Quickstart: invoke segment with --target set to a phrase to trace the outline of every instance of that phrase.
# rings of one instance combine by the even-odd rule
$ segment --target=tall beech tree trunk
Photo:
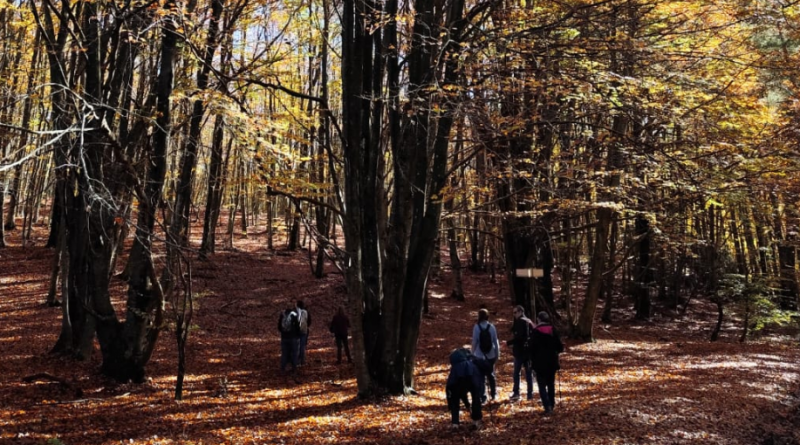
[[[459,0],[448,5],[446,26],[437,23],[432,0],[417,0],[414,5],[414,25],[407,56],[410,103],[416,104],[413,109],[401,114],[395,98],[399,97],[399,63],[397,39],[397,1],[390,0],[383,4],[387,22],[383,28],[383,38],[369,33],[370,25],[366,20],[377,4],[362,0],[346,0],[343,7],[342,30],[342,71],[352,74],[343,80],[344,161],[345,165],[344,226],[348,266],[346,275],[354,333],[354,346],[359,394],[365,395],[373,390],[401,393],[413,391],[413,374],[423,301],[442,208],[438,195],[445,184],[449,136],[453,121],[453,105],[445,101],[437,103],[439,112],[432,113],[433,103],[439,99],[433,87],[437,73],[433,57],[439,32],[446,32],[451,38],[441,52],[448,55],[456,51],[465,25],[462,18],[464,3]],[[379,141],[374,139],[376,120],[381,118],[368,98],[382,94],[382,63],[386,63],[390,144],[394,166],[392,208],[384,244],[381,237],[379,210],[384,209],[381,178],[382,155]],[[457,78],[457,58],[446,56],[440,82],[450,86]],[[376,54],[385,54],[385,58],[372,58]]]
[[[202,256],[215,253],[216,233],[216,229],[219,219],[222,202],[223,161],[224,117],[219,114],[215,119],[212,141],[211,154],[209,165],[207,197],[202,239],[200,251]]]
[[[156,88],[158,117],[147,182],[142,189],[134,178],[136,172],[125,148],[131,142],[116,140],[113,133],[114,122],[107,110],[112,106],[115,110],[131,87],[133,62],[138,49],[126,46],[139,40],[135,37],[120,39],[106,34],[97,18],[102,12],[100,3],[87,3],[81,8],[80,23],[64,10],[60,15],[59,31],[80,36],[82,70],[76,80],[82,84],[83,102],[93,111],[69,110],[56,94],[54,110],[56,128],[67,128],[70,119],[86,120],[81,139],[66,139],[56,147],[56,163],[60,181],[70,187],[56,186],[56,198],[62,209],[56,223],[62,243],[60,268],[62,281],[62,331],[54,350],[85,358],[89,356],[94,336],[99,340],[102,357],[102,372],[121,381],[144,381],[144,366],[149,359],[161,321],[160,312],[163,295],[156,289],[154,298],[152,288],[158,288],[150,255],[150,238],[166,170],[165,157],[170,129],[169,99],[172,89],[172,65],[177,44],[175,3],[169,0],[164,6],[165,10],[160,69]],[[123,233],[118,226],[127,214],[133,188],[139,200],[139,224],[133,252],[125,322],[120,322],[111,303],[109,287],[114,256]],[[54,38],[50,11],[46,11],[38,22],[46,39],[51,67],[51,78],[58,78],[57,85],[64,85],[64,62]],[[133,14],[118,24],[135,34],[143,27],[144,17]],[[72,169],[71,165],[82,165],[82,169]],[[113,56],[110,61],[104,58],[109,54]]]
[[[327,0],[323,0],[322,4],[323,20],[323,25],[319,55],[320,85],[320,105],[318,122],[317,149],[316,153],[318,160],[315,170],[314,180],[320,184],[325,183],[326,179],[324,156],[330,149],[330,122],[329,97],[328,84],[329,80],[328,65],[329,50],[328,45],[330,31],[329,30],[331,15],[330,5]],[[330,231],[331,213],[324,205],[314,205],[317,235],[317,254],[314,269],[315,278],[322,278],[324,274],[325,258],[325,250],[329,243]],[[332,167],[328,173],[333,174]]]
[[[588,280],[585,299],[576,325],[573,326],[573,336],[584,341],[592,341],[595,312],[604,282],[604,278],[608,265],[608,257],[611,225],[616,213],[610,206],[600,206],[596,211],[597,218],[595,224],[593,247],[589,266],[590,272]],[[609,150],[607,164],[607,171],[616,172],[621,163],[619,149],[616,142],[612,142]],[[606,186],[611,190],[619,186],[621,179],[619,172],[610,174]],[[627,124],[623,118],[617,117],[614,127],[615,134],[622,135]]]
[[[162,33],[158,74],[155,83],[156,109],[157,115],[152,147],[149,157],[149,168],[147,172],[147,181],[143,192],[144,196],[139,200],[137,229],[129,261],[129,287],[127,295],[127,310],[124,324],[125,356],[130,358],[131,374],[137,382],[145,376],[145,367],[152,353],[158,336],[162,315],[163,294],[156,275],[151,252],[157,212],[162,204],[162,198],[167,169],[167,156],[172,128],[171,99],[174,83],[174,66],[179,41],[174,0],[170,0],[163,6],[167,14]]]
[[[224,173],[227,164],[223,159],[225,119],[220,113],[215,119],[212,139],[211,152],[208,170],[208,181],[202,238],[200,250],[201,255],[206,255],[215,252],[216,232],[222,206]],[[220,70],[224,75],[228,69],[233,52],[231,49],[232,41],[227,35],[221,49],[221,66]],[[218,90],[223,91],[227,90],[227,82],[221,80]]]
[[[193,101],[190,120],[189,131],[181,157],[172,216],[169,227],[168,262],[170,269],[176,264],[177,250],[188,245],[189,229],[189,213],[192,205],[194,174],[202,128],[202,123],[206,108],[204,99],[198,98]],[[224,0],[210,0],[211,13],[206,36],[203,56],[197,74],[197,93],[203,95],[209,84],[209,76],[211,72],[218,41],[219,27],[224,5]]]

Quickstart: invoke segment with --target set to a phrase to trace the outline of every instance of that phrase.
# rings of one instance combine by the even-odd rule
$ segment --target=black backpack
[[[481,328],[480,324],[478,324],[479,330],[479,347],[484,355],[488,355],[492,351],[493,347],[492,337],[489,330],[491,325],[487,323],[486,329]]]
[[[283,317],[281,324],[281,331],[287,334],[294,335],[298,335],[300,332],[300,324],[296,312],[292,311],[285,311]]]
[[[534,347],[533,336],[534,325],[531,321],[527,320],[525,323],[525,338],[522,349],[525,355],[526,354],[529,358],[531,354]]]

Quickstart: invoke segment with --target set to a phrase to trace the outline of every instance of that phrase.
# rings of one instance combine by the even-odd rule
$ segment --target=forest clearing
[[[370,443],[388,444],[485,443],[798,445],[800,383],[800,1],[777,0],[0,0],[0,442],[26,445],[127,444]],[[524,394],[517,377],[536,373],[536,390]]]
[[[484,408],[484,429],[450,431],[444,389],[450,350],[468,343],[478,306],[488,306],[502,338],[509,338],[510,306],[506,284],[490,282],[488,274],[466,274],[466,303],[446,297],[448,274],[444,273],[432,285],[430,314],[422,319],[416,386],[419,395],[358,400],[352,365],[335,365],[335,344],[325,325],[344,298],[341,275],[331,274],[319,280],[311,276],[306,252],[268,251],[261,237],[237,239],[235,251],[222,251],[212,260],[196,263],[197,312],[187,348],[187,374],[184,401],[174,401],[176,354],[174,339],[165,332],[148,370],[149,379],[143,384],[121,384],[99,374],[99,351],[82,363],[49,354],[58,334],[58,309],[45,306],[51,250],[12,246],[0,252],[0,354],[0,443],[26,445],[129,444],[447,444],[451,443],[562,444],[799,444],[800,350],[794,337],[776,335],[739,344],[737,327],[728,325],[717,343],[707,341],[714,324],[714,308],[691,305],[686,316],[656,316],[652,322],[633,322],[631,311],[614,312],[616,323],[598,329],[596,343],[577,344],[569,339],[558,379],[557,406],[554,416],[543,416],[537,395],[534,401],[508,402],[511,384],[510,352],[504,349],[498,366],[499,398]],[[298,297],[304,299],[313,317],[307,362],[295,379],[278,373],[279,337],[275,325],[279,310]],[[44,374],[59,378],[57,382],[46,377],[26,378]]]

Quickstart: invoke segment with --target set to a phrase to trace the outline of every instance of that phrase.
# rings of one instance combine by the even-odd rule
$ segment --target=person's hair
[[[513,309],[516,311],[519,311],[524,317],[525,313],[525,310],[523,306],[521,305],[517,305],[516,307],[515,305]]]
[[[546,323],[550,321],[550,318],[548,313],[544,311],[542,311],[537,314],[537,318],[539,322]]]
[[[339,305],[337,313],[338,312],[340,314],[344,314],[344,306]]]
[[[301,309],[304,309],[304,304],[303,300],[297,300],[296,306]]]
[[[479,322],[484,321],[488,321],[489,319],[489,313],[487,309],[484,308],[479,310],[478,315],[478,320]]]

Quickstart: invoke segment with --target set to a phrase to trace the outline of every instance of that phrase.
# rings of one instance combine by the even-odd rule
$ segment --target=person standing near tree
[[[531,334],[531,358],[539,389],[541,400],[546,414],[553,413],[555,402],[555,379],[556,373],[560,368],[559,355],[564,349],[563,344],[557,331],[550,323],[550,318],[548,312],[542,311],[537,314],[537,323]]]
[[[500,356],[498,336],[495,326],[489,322],[489,313],[487,309],[483,308],[478,311],[478,319],[473,328],[472,337],[472,349],[476,364],[481,373],[481,403],[487,402],[486,391],[486,380],[488,379],[490,390],[490,396],[493,401],[496,397],[496,387],[495,364]]]
[[[343,307],[340,305],[337,312],[334,316],[330,324],[329,329],[332,334],[334,334],[337,351],[337,364],[341,364],[342,352],[342,348],[344,348],[348,363],[352,363],[348,342],[348,337],[350,325],[349,319],[346,314]]]
[[[299,337],[300,333],[299,328],[299,320],[294,308],[288,308],[281,312],[278,321],[278,329],[281,334],[281,347],[280,370],[285,374],[287,365],[291,364],[291,372],[296,371],[298,361]]]
[[[529,337],[534,327],[533,322],[525,316],[524,309],[521,305],[513,307],[513,324],[511,330],[514,337],[506,342],[507,346],[511,346],[514,360],[513,381],[513,390],[510,400],[515,401],[519,400],[520,396],[520,375],[523,367],[524,367],[527,386],[527,400],[533,400],[533,381],[529,353],[528,354]]]
[[[311,319],[310,314],[305,307],[303,300],[297,300],[295,310],[298,315],[299,327],[300,334],[299,335],[299,342],[298,361],[300,366],[305,365],[305,359],[309,334],[309,328],[311,324]]]

